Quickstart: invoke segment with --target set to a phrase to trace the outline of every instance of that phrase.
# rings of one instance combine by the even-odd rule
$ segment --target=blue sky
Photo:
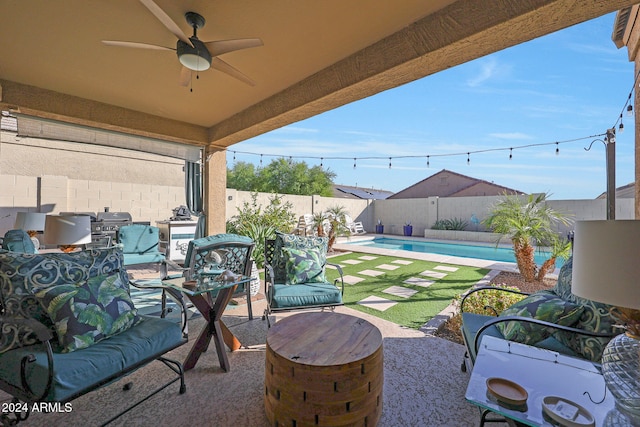
[[[395,191],[399,191],[441,170],[446,169],[526,192],[550,192],[552,199],[591,199],[606,191],[605,148],[602,142],[595,141],[590,151],[584,151],[595,138],[589,136],[602,134],[617,122],[634,84],[634,66],[628,60],[626,47],[618,50],[611,39],[615,14],[610,14],[493,54],[250,139],[229,147],[227,158],[230,168],[234,159],[259,164],[262,153],[264,166],[276,157],[284,156],[313,165],[322,165],[337,174],[334,183]],[[616,185],[621,186],[634,181],[634,120],[623,112],[624,132],[617,134],[616,153]],[[505,149],[471,155],[469,164],[466,153],[489,149]],[[550,144],[527,148],[516,148],[524,145]],[[420,158],[398,158],[401,156],[420,156]],[[348,160],[327,159],[346,156]]]

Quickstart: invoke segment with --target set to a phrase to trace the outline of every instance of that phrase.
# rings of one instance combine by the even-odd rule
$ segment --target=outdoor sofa
[[[489,335],[546,349],[570,356],[586,359],[599,364],[604,348],[611,338],[622,331],[614,328],[615,320],[610,313],[611,306],[576,296],[571,293],[572,269],[572,257],[561,268],[556,285],[552,288],[530,294],[507,289],[489,286],[476,288],[467,293],[461,302],[462,334],[467,351],[461,367],[463,371],[473,366],[483,336]],[[465,303],[470,296],[478,292],[483,292],[489,289],[495,289],[501,291],[526,295],[526,298],[508,308],[501,313],[481,314],[465,312]]]
[[[187,342],[185,331],[186,313],[180,322],[138,314],[130,298],[128,276],[123,264],[122,250],[116,247],[68,253],[27,254],[7,251],[0,253],[0,389],[13,397],[11,408],[15,410],[0,414],[0,425],[12,425],[27,418],[35,402],[50,402],[61,405],[111,382],[155,360],[163,362],[171,371],[167,381],[156,393],[173,382],[180,381],[180,393],[186,392],[182,363],[163,357],[165,353]],[[107,423],[136,406],[138,402],[111,418]],[[178,301],[182,302],[180,295],[175,295]]]

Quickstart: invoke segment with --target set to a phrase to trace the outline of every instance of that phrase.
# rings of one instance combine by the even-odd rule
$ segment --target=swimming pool
[[[349,242],[345,244],[365,246],[383,249],[405,250],[414,252],[429,253],[452,256],[481,259],[503,262],[516,262],[514,253],[512,248],[502,247],[497,247],[494,245],[472,245],[460,243],[450,243],[423,241],[391,238],[379,238],[377,237],[372,240],[365,240]],[[536,264],[541,265],[549,256],[549,252],[536,251],[534,257]],[[556,268],[562,267],[563,259],[556,259]]]

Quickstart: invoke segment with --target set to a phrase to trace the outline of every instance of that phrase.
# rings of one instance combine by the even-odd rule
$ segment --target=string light
[[[558,156],[560,151],[559,148],[558,142],[556,142],[556,147],[555,152],[556,156]]]
[[[509,160],[512,160],[512,150],[514,149],[510,148],[509,147],[510,152],[509,156]]]
[[[323,165],[323,159],[321,156],[320,161],[320,166],[322,169]]]
[[[393,158],[389,157],[389,169],[391,169],[392,165],[391,161],[392,159]]]
[[[631,117],[633,114],[633,107],[631,104],[627,106],[627,116]]]
[[[236,153],[237,152],[233,151],[233,160],[235,163],[236,159]]]
[[[430,167],[430,163],[431,157],[450,157],[466,155],[468,164],[470,161],[470,155],[510,150],[510,154],[515,150],[552,145],[556,145],[556,153],[559,153],[559,144],[566,144],[605,136],[605,133],[576,138],[567,140],[523,145],[519,146],[505,147],[499,147],[475,150],[464,152],[455,152],[439,154],[434,154],[426,155],[427,163],[427,167]],[[353,160],[353,168],[357,168],[357,160],[375,160],[388,159],[390,164],[395,159],[425,158],[424,154],[420,155],[386,156],[368,156],[358,157],[328,156],[317,157],[313,156],[287,156],[291,159],[318,159],[323,167],[324,159],[335,160]],[[264,156],[276,158],[283,158],[283,156],[278,154],[271,154],[242,151],[238,150],[233,152],[240,154],[260,156],[260,164],[262,165]]]

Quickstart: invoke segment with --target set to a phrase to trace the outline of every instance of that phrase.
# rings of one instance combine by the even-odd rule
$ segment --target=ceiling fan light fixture
[[[177,45],[177,55],[181,64],[187,68],[196,71],[203,71],[209,69],[211,65],[212,58],[207,48],[200,40],[195,37],[191,37],[190,39],[193,44],[193,47],[189,45],[181,40],[178,40]]]

